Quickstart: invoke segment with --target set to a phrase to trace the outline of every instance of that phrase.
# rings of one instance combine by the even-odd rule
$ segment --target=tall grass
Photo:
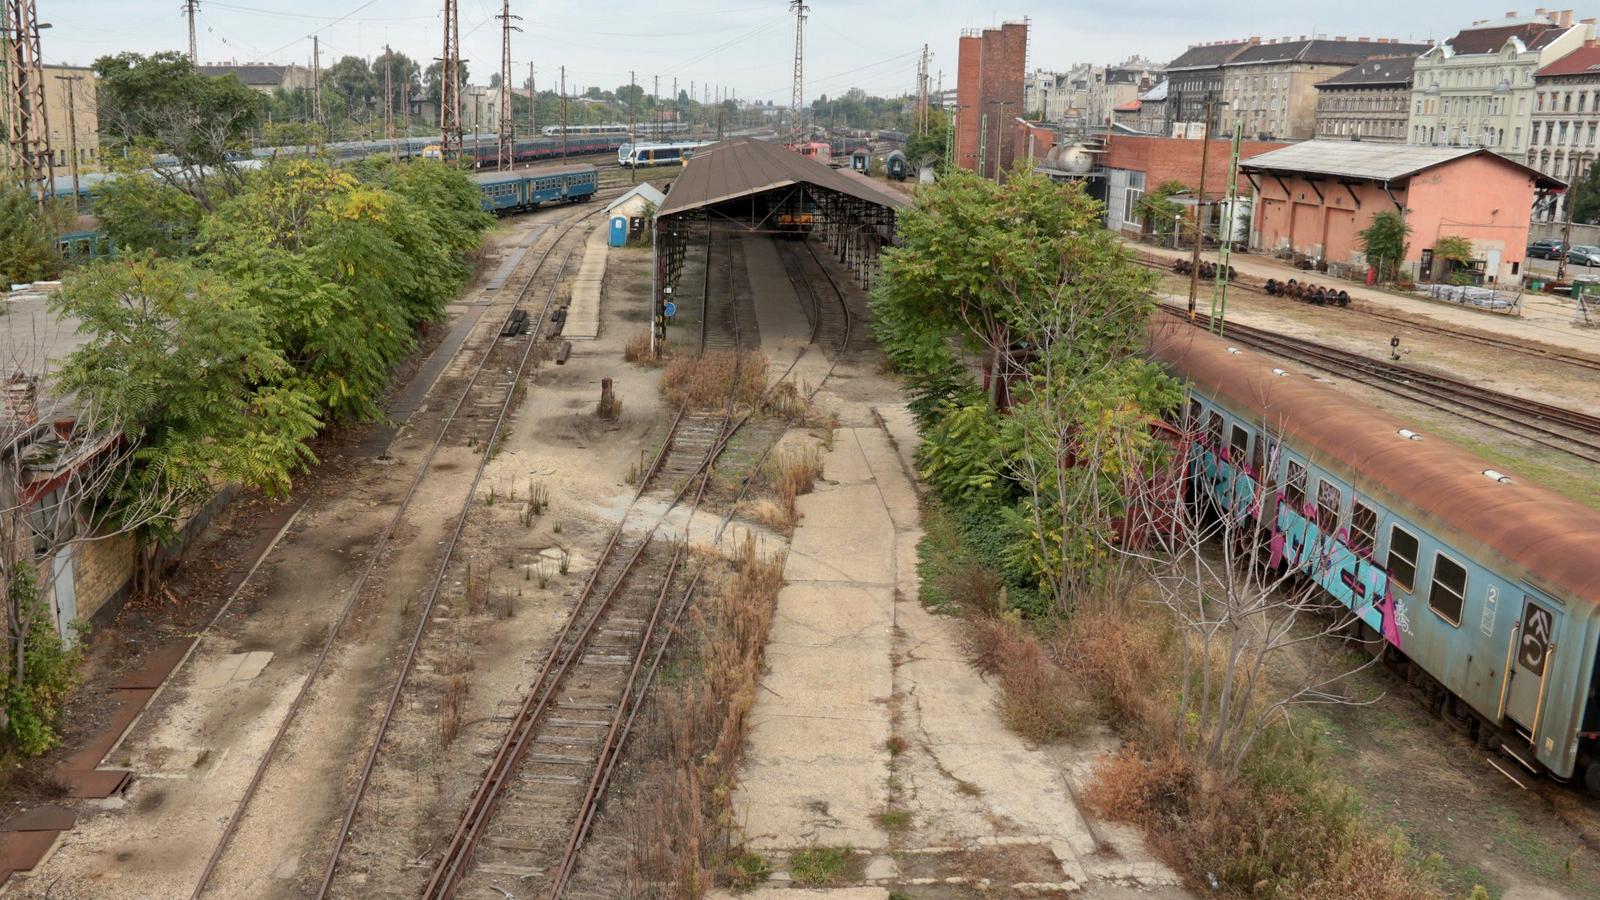
[[[1121,593],[1080,597],[1070,616],[1030,622],[1008,607],[996,566],[954,542],[963,538],[948,528],[932,530],[923,551],[923,584],[934,587],[940,608],[966,617],[965,650],[975,666],[994,678],[1000,690],[999,712],[1010,729],[1039,742],[1068,736],[1092,715],[1109,721],[1124,739],[1122,750],[1098,772],[1085,799],[1103,817],[1139,826],[1157,854],[1195,886],[1234,897],[1317,898],[1350,897],[1391,900],[1445,896],[1431,862],[1418,856],[1398,832],[1374,820],[1320,764],[1321,747],[1280,723],[1256,744],[1237,778],[1206,768],[1195,748],[1182,745],[1176,727],[1179,712],[1183,631],[1161,605],[1143,602],[1137,583]]]
[[[761,672],[764,649],[782,579],[782,558],[758,554],[753,539],[746,539],[733,568],[704,600],[697,601],[684,634],[697,636],[693,644],[676,651],[675,662],[689,674],[657,692],[645,741],[640,742],[641,774],[628,819],[631,832],[626,866],[631,896],[683,898],[703,896],[713,884],[747,881],[751,863],[734,844],[733,792]]]
[[[753,407],[766,391],[768,359],[759,351],[714,350],[697,357],[676,357],[668,365],[662,379],[663,394],[673,406],[686,405],[692,410],[722,409],[732,391],[736,403]]]

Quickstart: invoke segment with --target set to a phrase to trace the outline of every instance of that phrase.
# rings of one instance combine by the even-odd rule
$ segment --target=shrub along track
[[[318,681],[354,610],[375,593],[367,588],[408,513],[442,446],[464,444],[481,448],[479,466],[457,522],[452,541],[459,535],[475,491],[525,372],[551,314],[557,286],[571,254],[582,245],[581,237],[572,239],[576,228],[600,210],[593,208],[584,213],[570,212],[560,231],[545,245],[517,296],[504,311],[498,336],[478,355],[401,498],[346,593],[344,603],[246,787],[245,792],[231,814],[193,890],[195,899],[204,895],[286,737],[298,722],[298,714]],[[436,579],[418,616],[417,633],[422,634],[440,585]],[[500,370],[508,362],[515,362],[514,374],[506,381],[487,382],[484,373]],[[415,652],[415,642],[395,686],[395,695]],[[486,403],[498,409],[494,417],[485,417],[476,410]],[[531,312],[522,305],[531,296],[542,304]],[[440,565],[441,574],[450,559],[447,550]],[[359,789],[351,801],[352,810],[360,801]],[[559,261],[552,269],[546,266],[554,256]],[[537,288],[544,288],[542,299]]]

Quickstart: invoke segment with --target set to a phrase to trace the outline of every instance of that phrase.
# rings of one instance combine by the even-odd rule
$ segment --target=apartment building
[[[1316,84],[1315,137],[1326,140],[1356,140],[1386,143],[1406,143],[1415,55],[1370,60]]]
[[[1222,65],[1220,125],[1224,133],[1230,133],[1236,124],[1242,125],[1244,134],[1260,140],[1303,140],[1316,136],[1317,85],[1378,56],[1415,56],[1429,49],[1427,44],[1404,44],[1393,38],[1309,39],[1302,37],[1296,40],[1270,40],[1247,48]]]
[[[1166,66],[1167,85],[1166,124],[1162,131],[1175,136],[1199,136],[1203,131],[1207,100],[1220,100],[1223,87],[1223,67],[1248,49],[1260,43],[1260,37],[1252,37],[1244,40],[1211,42],[1192,46]],[[1220,124],[1221,104],[1213,104],[1212,123],[1215,127]]]
[[[1586,174],[1600,150],[1600,45],[1592,38],[1576,51],[1538,70],[1534,75],[1535,88],[1527,165],[1555,178],[1574,184]],[[1556,195],[1554,203],[1540,205],[1535,216],[1548,222],[1565,219],[1566,195]]]
[[[1536,10],[1533,16],[1507,15],[1504,19],[1476,21],[1449,40],[1423,53],[1415,63],[1408,122],[1409,143],[1434,146],[1480,146],[1522,162],[1528,158],[1536,96],[1535,73],[1582,47],[1594,34],[1594,18],[1573,22],[1572,11]]]

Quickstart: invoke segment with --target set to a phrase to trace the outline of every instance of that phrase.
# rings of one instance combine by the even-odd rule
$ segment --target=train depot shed
[[[655,319],[659,324],[663,303],[677,293],[686,268],[709,252],[714,232],[815,239],[824,244],[864,288],[876,274],[880,249],[894,242],[896,212],[910,204],[909,196],[854,173],[838,171],[776,143],[736,137],[698,150],[673,181],[655,220]]]
[[[1548,194],[1565,190],[1566,184],[1510,159],[1476,147],[1430,147],[1362,142],[1313,140],[1253,156],[1240,162],[1240,171],[1252,182],[1258,201],[1252,228],[1252,244],[1263,252],[1290,252],[1309,259],[1361,268],[1366,265],[1359,234],[1379,211],[1399,211],[1411,231],[1402,268],[1417,277],[1433,268],[1434,248],[1443,237],[1458,236],[1469,240],[1486,284],[1515,284],[1520,277],[1533,206]]]

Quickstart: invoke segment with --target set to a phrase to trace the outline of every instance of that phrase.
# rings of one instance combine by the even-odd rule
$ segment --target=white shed
[[[606,208],[607,219],[623,216],[631,218],[644,215],[646,205],[659,209],[666,199],[664,194],[648,182],[643,182],[610,203]]]

